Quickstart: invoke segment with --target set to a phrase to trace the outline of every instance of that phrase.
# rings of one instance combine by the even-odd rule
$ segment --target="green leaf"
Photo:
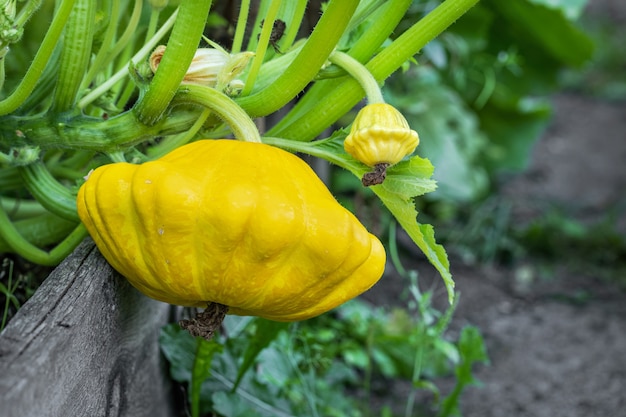
[[[463,390],[466,386],[479,384],[472,374],[472,368],[475,363],[488,363],[488,357],[482,336],[477,328],[472,326],[467,326],[462,329],[458,344],[458,348],[461,359],[455,370],[455,373],[457,377],[456,384],[452,392],[442,401],[442,406],[438,416],[443,417],[453,415],[457,416],[460,415],[459,402],[460,396]]]
[[[568,19],[573,20],[579,18],[588,2],[588,0],[528,0],[535,4],[544,6],[553,9],[560,10]]]
[[[531,44],[543,52],[548,56],[564,65],[573,66],[580,66],[587,62],[592,56],[594,47],[592,40],[572,23],[565,16],[560,10],[549,8],[540,4],[534,4],[528,0],[491,0],[487,3],[502,16],[501,23],[508,25],[508,32],[522,34],[527,44]]]
[[[211,364],[214,354],[222,351],[222,346],[213,339],[208,341],[200,337],[196,337],[196,347],[191,380],[190,394],[191,411],[192,417],[196,417],[200,415],[201,388],[202,384],[211,374]]]
[[[432,176],[434,168],[428,159],[421,158],[416,155],[408,160],[403,161],[389,168],[387,172],[387,177],[382,186],[390,193],[398,195],[402,198],[419,196],[433,191],[436,187],[436,182],[429,178]]]
[[[482,128],[488,133],[493,143],[493,147],[487,157],[487,164],[492,172],[511,171],[519,171],[527,168],[530,161],[531,149],[547,126],[551,113],[549,103],[542,101],[521,100],[514,104],[506,103],[493,99],[480,114]]]
[[[403,197],[397,194],[393,194],[383,187],[376,186],[371,188],[394,216],[399,223],[438,271],[443,279],[448,295],[449,304],[452,304],[454,299],[454,282],[449,269],[449,261],[445,249],[436,242],[433,227],[428,224],[420,224],[416,220],[418,214],[411,198]]]
[[[212,401],[214,404],[214,411],[225,417],[261,417],[267,415],[258,412],[247,402],[242,400],[239,394],[229,392],[220,391],[212,394]]]
[[[180,328],[179,324],[173,323],[163,327],[159,338],[160,348],[164,355],[170,363],[170,375],[175,381],[182,382],[190,382],[192,377],[192,371],[194,364],[196,345],[196,341],[188,332]]]
[[[233,392],[236,390],[242,378],[251,366],[253,365],[255,360],[261,351],[267,347],[277,336],[280,332],[288,327],[288,323],[277,322],[259,318],[255,318],[249,325],[254,326],[254,333],[250,336],[248,345],[243,356],[243,361],[239,367],[236,379],[233,388]]]

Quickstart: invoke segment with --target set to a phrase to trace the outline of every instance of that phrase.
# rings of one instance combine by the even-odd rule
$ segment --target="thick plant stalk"
[[[257,128],[246,112],[242,109],[228,96],[212,88],[190,84],[180,88],[175,100],[176,103],[188,103],[200,105],[211,110],[229,125],[235,136],[239,140],[250,142],[261,142],[261,138]]]
[[[49,149],[78,149],[102,152],[110,152],[122,149],[126,149],[156,136],[164,136],[181,133],[192,126],[200,114],[200,110],[180,109],[152,126],[148,126],[138,121],[133,112],[127,112],[115,117],[104,120],[97,118],[81,116],[77,116],[59,123],[54,119],[35,117],[7,117],[0,125],[0,144],[14,147],[25,146],[39,146],[42,150]],[[29,131],[29,136],[15,134],[16,130]]]
[[[158,70],[144,95],[134,109],[135,115],[139,121],[149,126],[153,125],[160,120],[177,90],[186,73],[196,51],[203,32],[207,16],[212,2],[205,0],[186,0],[181,3],[177,19]]]
[[[76,0],[65,29],[58,80],[54,94],[52,110],[58,112],[63,112],[71,109],[74,105],[81,82],[87,70],[91,53],[94,30],[94,24],[96,8],[96,3],[91,0]]]
[[[256,52],[242,93],[244,95],[248,95],[253,87],[259,70],[264,60],[273,27],[274,22],[278,13],[282,0],[275,0],[270,3],[269,9],[268,8],[261,33],[259,35],[259,41],[256,48]]]
[[[76,228],[77,223],[66,220],[47,212],[19,220],[13,223],[16,231],[25,239],[33,245],[40,247],[52,244],[61,240],[69,234]],[[0,253],[11,252],[11,248],[1,236],[0,239]]]
[[[253,116],[263,116],[274,112],[283,106],[302,91],[324,64],[344,32],[358,4],[358,0],[332,0],[304,46],[294,60],[279,77],[276,81],[258,93],[238,99],[237,103]]]
[[[390,35],[404,16],[412,0],[388,0],[376,13],[383,17],[374,20],[368,29],[351,48],[348,54],[359,62],[366,62]],[[271,136],[282,136],[283,128],[290,125],[293,121],[305,114],[331,91],[344,81],[340,78],[335,79],[321,79],[313,85],[288,114],[279,121],[267,134]],[[318,78],[330,77],[342,75],[342,69],[332,66],[318,73]]]

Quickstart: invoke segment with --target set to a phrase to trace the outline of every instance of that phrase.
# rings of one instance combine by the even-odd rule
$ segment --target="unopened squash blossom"
[[[93,171],[79,191],[77,202],[79,215],[105,258],[138,289],[152,298],[176,305],[206,307],[208,302],[227,305],[231,314],[259,316],[278,321],[302,320],[321,314],[364,292],[380,279],[384,269],[385,253],[382,244],[347,210],[340,205],[306,163],[290,153],[265,144],[226,140],[201,140],[179,148],[161,159],[139,165],[118,163],[102,166]]]
[[[380,184],[385,180],[386,168],[399,162],[406,156],[414,152],[419,143],[419,137],[416,131],[412,130],[403,115],[391,105],[384,103],[373,103],[367,105],[360,110],[353,123],[349,134],[344,141],[344,149],[352,156],[366,165],[374,168],[374,172],[365,174],[362,180],[365,186]]]

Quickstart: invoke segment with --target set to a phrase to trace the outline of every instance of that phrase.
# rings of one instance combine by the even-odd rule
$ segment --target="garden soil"
[[[461,399],[461,409],[464,417],[626,417],[626,291],[615,284],[616,272],[610,264],[576,268],[571,265],[586,265],[580,260],[564,259],[546,272],[542,263],[529,261],[513,267],[471,266],[452,256],[451,267],[460,299],[449,334],[455,338],[463,325],[477,326],[485,339],[490,363],[473,368],[481,386],[467,388]],[[554,99],[555,115],[551,126],[535,148],[530,169],[502,185],[503,197],[512,203],[514,219],[519,222],[529,222],[555,207],[566,208],[573,221],[592,224],[603,218],[610,209],[626,202],[626,103],[610,103],[575,95],[561,95]],[[378,305],[391,306],[400,299],[408,283],[399,278],[385,277],[364,297]],[[418,271],[421,289],[434,289],[436,303],[445,308],[446,294],[440,279],[425,261],[417,259],[409,266]],[[393,390],[393,400],[382,399],[382,404],[404,404],[411,389],[408,384],[397,383]],[[453,381],[443,381],[443,395],[452,388]],[[626,233],[626,218],[619,225],[620,233]]]
[[[491,364],[476,369],[483,388],[470,388],[463,397],[462,408],[466,416],[626,417],[626,292],[605,278],[624,281],[610,265],[589,265],[594,273],[571,267],[572,259],[563,259],[548,277],[541,277],[534,265],[523,265],[511,270],[458,268],[456,279],[461,298],[456,315],[458,321],[478,326],[485,337]],[[622,217],[616,226],[620,233],[626,233],[625,203],[626,199],[626,103],[607,103],[595,99],[573,95],[555,97],[555,115],[552,125],[535,149],[530,170],[504,185],[504,194],[513,204],[514,215],[523,223],[554,206],[569,208],[569,213],[576,221],[594,224],[613,208],[621,206]]]
[[[479,328],[485,340],[490,363],[473,368],[480,385],[467,388],[461,398],[461,411],[465,417],[626,417],[626,292],[623,287],[626,277],[616,276],[624,273],[610,264],[586,263],[589,268],[580,268],[586,259],[562,258],[547,272],[539,262],[528,261],[508,267],[493,266],[481,267],[469,265],[451,256],[451,268],[461,297],[449,333],[455,338],[463,325],[472,325]],[[626,102],[612,102],[577,94],[562,94],[554,97],[554,115],[549,128],[535,146],[529,168],[501,184],[501,197],[511,203],[514,221],[523,224],[539,218],[554,209],[564,210],[565,216],[583,224],[592,224],[606,218],[609,212],[616,209],[620,216],[615,227],[619,233],[626,234]],[[380,305],[393,305],[406,287],[406,282],[385,278],[365,296]],[[626,3],[622,0],[592,0],[588,12],[607,15],[619,24],[626,24]],[[421,285],[434,286],[437,301],[444,307],[446,295],[439,278],[424,261],[416,260],[411,267],[419,271]],[[398,413],[412,389],[409,384],[397,383],[393,388],[392,399],[382,398],[381,404],[398,404]],[[453,379],[439,383],[444,395],[452,389]],[[615,282],[622,280],[621,289]]]

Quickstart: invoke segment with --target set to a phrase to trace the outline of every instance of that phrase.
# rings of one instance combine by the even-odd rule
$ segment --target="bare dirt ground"
[[[491,364],[478,370],[477,375],[485,386],[468,390],[463,398],[464,416],[620,417],[626,414],[626,294],[614,285],[584,271],[568,269],[571,260],[565,259],[551,278],[520,282],[518,271],[489,269],[475,270],[462,268],[456,277],[461,299],[456,315],[458,320],[477,325],[486,338]],[[624,202],[626,185],[626,134],[626,103],[607,103],[579,96],[563,95],[555,99],[555,116],[552,126],[536,146],[531,169],[506,185],[505,195],[513,201],[517,216],[522,219],[538,215],[552,204],[569,207],[571,216],[583,222],[601,217],[608,209]],[[593,265],[602,268],[610,275],[613,265]],[[577,294],[588,294],[587,300],[576,302]],[[622,217],[621,232],[625,231]]]

